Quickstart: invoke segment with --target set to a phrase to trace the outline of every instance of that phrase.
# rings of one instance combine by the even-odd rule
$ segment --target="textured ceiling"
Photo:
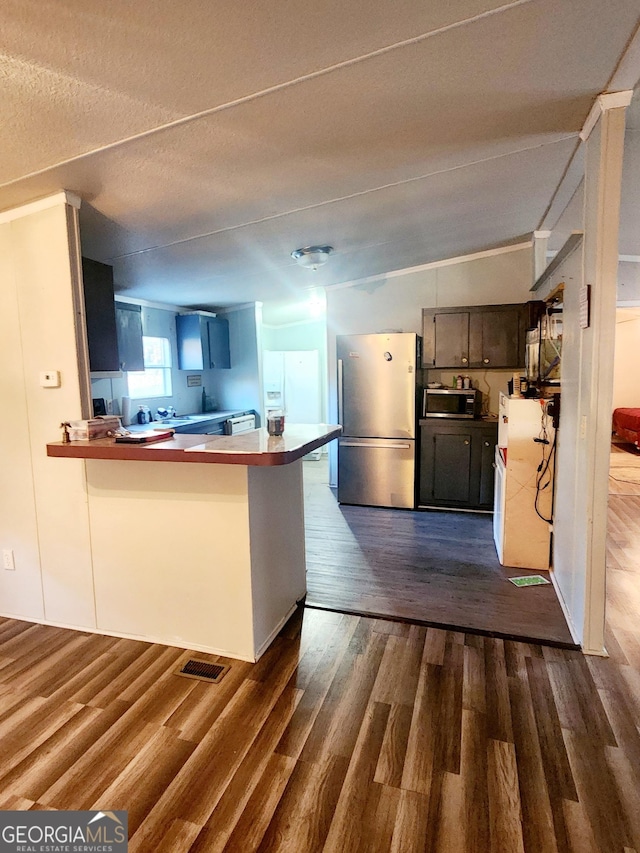
[[[578,134],[595,98],[608,84],[638,24],[638,0],[524,0],[503,4],[490,0],[448,0],[442,3],[282,0],[275,4],[160,0],[148,3],[86,0],[4,0],[0,58],[3,97],[0,136],[0,210],[64,188],[80,195],[83,253],[114,264],[117,289],[132,296],[177,304],[215,307],[241,302],[295,297],[312,285],[327,285],[514,242],[539,226],[578,142]],[[336,248],[330,262],[316,273],[298,268],[289,256],[293,248],[327,242]]]

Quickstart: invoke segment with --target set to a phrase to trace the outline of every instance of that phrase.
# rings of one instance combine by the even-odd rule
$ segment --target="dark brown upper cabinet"
[[[116,302],[116,319],[119,365],[121,371],[141,371],[145,370],[144,359],[142,317],[141,306],[129,303]]]
[[[113,268],[109,265],[82,257],[82,264],[86,327],[88,343],[90,372],[119,371],[119,363],[115,305],[114,298]]]
[[[524,366],[525,339],[526,329],[535,324],[536,307],[539,303],[516,304],[461,307],[423,310],[423,368],[487,369],[516,369]]]
[[[141,309],[139,305],[118,302],[114,302],[114,288],[113,269],[110,265],[82,257],[84,303],[89,356],[89,368],[91,372],[144,371]]]

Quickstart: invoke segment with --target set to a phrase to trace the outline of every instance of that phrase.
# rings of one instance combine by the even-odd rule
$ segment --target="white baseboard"
[[[1,617],[21,621],[85,633],[89,633],[160,645],[227,657],[253,663],[259,658],[233,652],[229,650],[200,644],[187,644],[176,638],[169,639],[152,636],[145,636],[90,627],[84,627],[55,622],[47,620],[2,613]],[[292,610],[266,642],[258,657],[266,650],[266,646],[270,643],[296,607]]]
[[[295,602],[284,617],[279,621],[274,629],[270,633],[263,643],[256,649],[255,658],[256,662],[261,657],[271,644],[277,635],[296,610],[298,605]]]
[[[549,576],[554,588],[569,630],[573,640],[576,644],[581,646],[581,642],[580,635],[575,626],[572,620],[571,615],[568,609],[555,579],[553,568],[550,567],[549,572]],[[583,653],[586,650],[582,649]]]

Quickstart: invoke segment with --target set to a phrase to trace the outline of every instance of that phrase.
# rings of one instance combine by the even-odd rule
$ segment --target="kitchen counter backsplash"
[[[439,382],[445,387],[452,387],[453,375],[461,372],[465,375],[469,375],[472,387],[481,390],[484,396],[483,402],[486,413],[497,415],[499,408],[499,396],[501,392],[506,393],[507,383],[513,376],[513,370],[473,370],[457,371],[453,369],[423,369],[423,384],[425,388],[428,382]]]

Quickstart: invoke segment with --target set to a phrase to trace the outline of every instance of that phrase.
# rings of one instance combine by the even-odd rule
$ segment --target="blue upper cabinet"
[[[177,315],[176,320],[179,369],[185,370],[229,369],[231,367],[229,341],[229,325],[228,320],[210,315],[203,311]]]

